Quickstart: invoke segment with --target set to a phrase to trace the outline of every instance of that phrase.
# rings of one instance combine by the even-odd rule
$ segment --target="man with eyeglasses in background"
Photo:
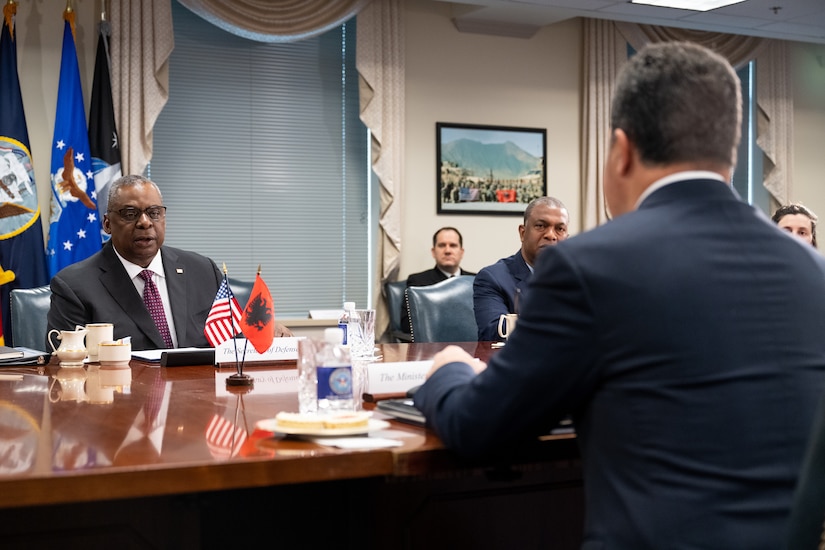
[[[48,329],[64,330],[91,323],[106,322],[113,323],[115,339],[130,336],[133,350],[160,349],[180,347],[209,347],[204,332],[204,326],[223,276],[212,260],[199,254],[163,245],[165,234],[166,211],[160,190],[154,182],[141,176],[127,175],[113,182],[108,195],[108,210],[103,217],[103,230],[112,237],[97,254],[60,270],[51,281],[51,306],[48,315]],[[275,336],[290,336],[292,332],[276,322]]]

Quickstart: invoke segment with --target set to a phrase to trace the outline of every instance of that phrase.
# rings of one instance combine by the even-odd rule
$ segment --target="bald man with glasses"
[[[133,350],[187,347],[210,347],[204,335],[204,325],[222,279],[222,275],[213,260],[199,254],[163,245],[165,234],[166,210],[159,187],[146,177],[130,175],[121,178],[112,184],[108,197],[108,209],[103,218],[103,230],[112,237],[97,254],[60,270],[51,281],[51,306],[48,315],[48,329],[65,330],[90,323],[109,322],[114,324],[115,339],[130,336]],[[289,330],[276,322],[276,336],[290,336]]]

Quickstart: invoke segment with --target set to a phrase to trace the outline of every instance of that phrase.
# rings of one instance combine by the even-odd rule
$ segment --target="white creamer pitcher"
[[[75,330],[67,330],[59,331],[53,328],[48,334],[48,340],[53,349],[54,353],[59,358],[61,367],[82,367],[87,351],[85,344],[85,337],[88,331],[82,326],[78,325]],[[57,335],[57,338],[60,342],[60,346],[56,347],[52,337],[53,333]]]

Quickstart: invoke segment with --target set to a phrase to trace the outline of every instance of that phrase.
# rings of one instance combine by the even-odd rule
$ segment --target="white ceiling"
[[[459,30],[528,37],[544,26],[575,17],[587,17],[758,36],[821,44],[825,44],[825,0],[748,0],[726,7],[706,12],[698,12],[633,4],[625,0],[438,0],[452,5],[455,23]]]

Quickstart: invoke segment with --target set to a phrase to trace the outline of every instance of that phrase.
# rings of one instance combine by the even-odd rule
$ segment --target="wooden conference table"
[[[23,547],[215,548],[260,543],[301,548],[579,548],[584,509],[580,463],[574,435],[546,436],[529,448],[507,453],[506,458],[467,462],[444,448],[434,433],[424,428],[395,421],[375,435],[402,441],[401,447],[366,450],[343,450],[256,429],[256,423],[283,410],[297,411],[296,392],[277,392],[278,383],[296,366],[246,368],[259,381],[250,391],[228,392],[223,378],[232,371],[208,366],[162,368],[133,360],[130,368],[113,372],[91,365],[76,370],[52,364],[45,367],[6,367],[0,370],[0,503],[0,540],[4,548]],[[444,344],[380,344],[385,363],[430,359]],[[458,344],[485,361],[494,353],[489,342]],[[141,427],[155,425],[147,439]]]

